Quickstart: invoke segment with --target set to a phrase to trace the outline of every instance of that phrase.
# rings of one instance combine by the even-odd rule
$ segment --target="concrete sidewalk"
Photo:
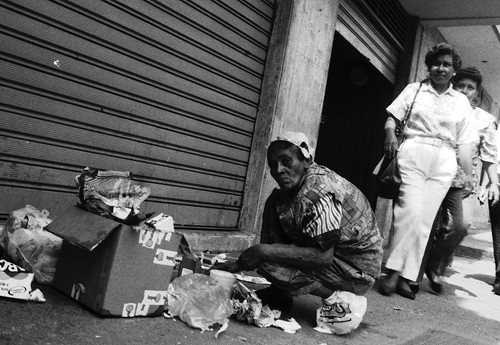
[[[472,259],[457,256],[445,277],[443,293],[439,296],[432,292],[425,278],[416,299],[412,301],[395,294],[387,297],[379,294],[375,288],[368,292],[368,309],[359,328],[348,335],[338,336],[319,333],[314,330],[316,309],[321,305],[321,300],[313,296],[302,296],[295,299],[292,314],[302,328],[296,334],[288,334],[275,327],[259,328],[230,318],[229,328],[216,339],[213,332],[201,332],[190,327],[178,318],[168,320],[162,317],[150,318],[106,318],[100,317],[51,287],[37,285],[47,297],[46,303],[22,302],[0,297],[0,344],[25,345],[40,344],[55,345],[78,344],[106,345],[123,344],[145,345],[154,344],[193,345],[231,345],[235,344],[282,345],[294,344],[309,345],[331,345],[335,344],[364,345],[403,345],[432,344],[483,345],[500,344],[500,311],[499,307],[500,297],[492,294],[493,266],[491,261]]]
[[[455,252],[456,256],[475,259],[480,260],[494,260],[493,252],[493,248],[491,227],[489,223],[479,227],[472,226],[469,230],[468,235],[464,239]]]

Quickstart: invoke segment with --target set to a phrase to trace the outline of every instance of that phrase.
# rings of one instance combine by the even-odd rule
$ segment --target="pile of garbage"
[[[2,296],[24,299],[30,299],[31,283],[32,279],[41,284],[51,284],[54,278],[58,256],[63,239],[43,229],[52,222],[48,211],[44,209],[40,210],[29,204],[24,207],[11,212],[4,226],[0,228],[0,254],[3,259],[0,264],[0,279],[3,283]],[[146,219],[150,218],[153,214],[140,215],[140,205],[150,195],[151,191],[149,187],[142,187],[134,183],[131,172],[101,170],[87,167],[74,179],[78,190],[78,206],[96,214],[130,225],[137,224]],[[7,288],[7,282],[13,282],[17,281],[18,288]]]
[[[224,284],[219,284],[207,275],[194,273],[176,278],[169,286],[165,305],[164,316],[168,318],[178,317],[192,327],[207,331],[213,331],[219,326],[214,338],[227,329],[230,316],[242,322],[262,328],[277,327],[288,333],[294,333],[302,328],[293,318],[286,320],[281,319],[281,310],[271,310],[268,305],[264,305],[255,292],[244,284],[238,281],[231,287]],[[317,326],[315,330],[319,332],[341,335],[349,333],[358,327],[367,309],[367,302],[366,297],[357,295],[346,291],[337,291],[328,306],[324,304],[318,309],[316,318]],[[228,293],[229,289],[233,291],[228,299]]]

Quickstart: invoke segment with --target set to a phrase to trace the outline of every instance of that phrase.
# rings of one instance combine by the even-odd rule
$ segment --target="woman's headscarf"
[[[276,137],[272,142],[277,141],[284,141],[292,143],[300,149],[304,157],[308,159],[313,160],[314,152],[314,148],[309,144],[309,140],[305,134],[301,132],[286,131]]]

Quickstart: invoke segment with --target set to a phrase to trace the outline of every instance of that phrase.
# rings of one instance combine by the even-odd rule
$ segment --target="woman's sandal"
[[[409,283],[405,278],[400,278],[396,289],[397,293],[403,297],[413,300],[414,300],[416,296]]]
[[[392,294],[396,289],[399,278],[399,272],[395,271],[391,271],[389,272],[388,272],[386,277],[382,278],[379,284],[379,289],[380,294],[387,296]]]

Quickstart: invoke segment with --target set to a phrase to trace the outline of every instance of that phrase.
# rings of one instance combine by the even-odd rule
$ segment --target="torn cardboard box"
[[[137,231],[131,227],[97,215],[77,207],[72,207],[59,214],[45,229],[64,239],[59,256],[53,286],[103,316],[119,316],[123,317],[146,316],[158,316],[162,314],[167,289],[172,277],[181,241],[185,241],[182,235],[172,232],[162,232],[146,226]]]

